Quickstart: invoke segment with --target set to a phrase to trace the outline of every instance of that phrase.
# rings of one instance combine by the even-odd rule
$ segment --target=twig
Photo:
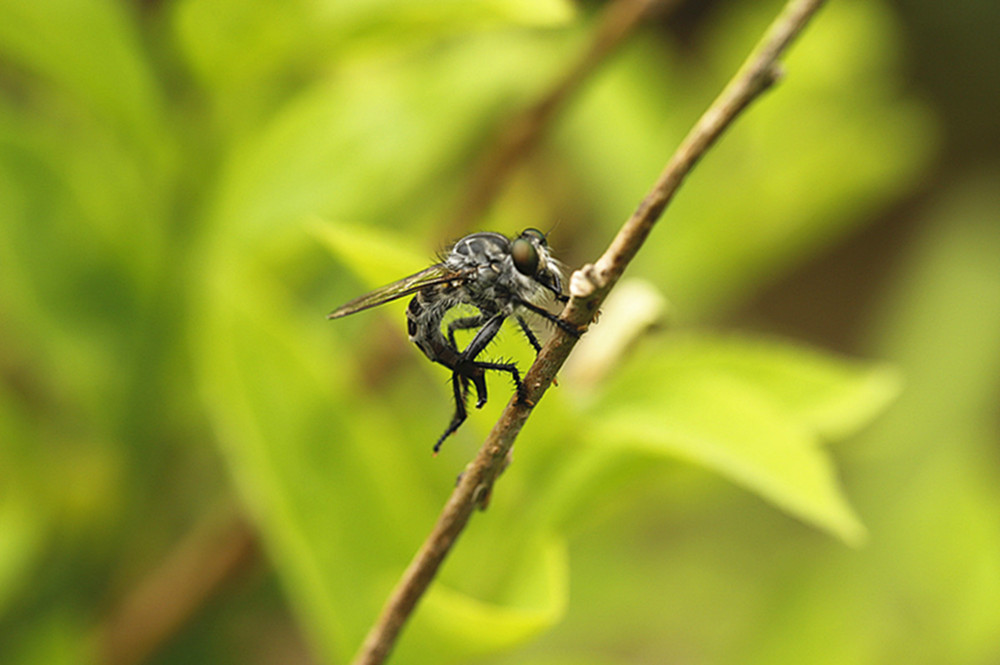
[[[98,662],[108,665],[133,665],[143,662],[181,629],[218,589],[244,572],[259,558],[257,537],[245,520],[226,504],[209,511],[200,522],[153,572],[125,597],[97,631]]]
[[[825,0],[791,0],[775,20],[748,59],[682,142],[651,190],[597,262],[575,271],[570,283],[571,300],[561,316],[582,330],[589,324],[609,291],[619,279],[684,179],[704,153],[745,108],[779,79],[778,59]],[[407,619],[424,593],[479,502],[489,494],[518,433],[573,348],[577,338],[558,330],[541,351],[523,381],[527,393],[524,401],[511,400],[447,502],[433,529],[397,584],[355,658],[354,665],[378,665],[386,659]]]
[[[587,79],[625,40],[646,16],[656,10],[664,10],[677,0],[616,0],[608,4],[598,22],[598,26],[588,46],[557,82],[539,99],[529,107],[511,117],[502,127],[488,148],[483,151],[484,157],[474,169],[465,190],[465,195],[452,217],[448,230],[450,235],[458,236],[488,208],[516,165],[528,156],[564,105]]]

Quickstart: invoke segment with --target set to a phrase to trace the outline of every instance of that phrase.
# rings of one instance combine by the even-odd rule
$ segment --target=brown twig
[[[98,661],[107,665],[134,665],[144,661],[182,628],[218,589],[235,578],[260,558],[256,534],[242,517],[227,505],[210,510],[201,521],[154,571],[124,598],[99,629],[97,635]]]
[[[515,167],[529,155],[561,109],[587,79],[626,39],[646,16],[655,9],[664,10],[676,0],[616,0],[608,4],[587,47],[557,82],[535,103],[510,118],[501,128],[489,147],[483,151],[484,158],[475,167],[464,190],[465,194],[452,217],[447,231],[450,236],[459,236],[487,209]]]
[[[597,262],[575,272],[570,283],[571,300],[561,316],[580,330],[588,326],[607,294],[621,276],[684,179],[704,153],[747,106],[779,79],[778,59],[825,0],[790,0],[744,64],[682,142],[651,190]],[[378,665],[386,659],[407,619],[424,593],[479,502],[489,494],[519,431],[573,348],[577,338],[558,330],[541,351],[524,379],[527,399],[510,401],[474,460],[468,467],[446,504],[433,529],[397,584],[355,658],[354,665]]]

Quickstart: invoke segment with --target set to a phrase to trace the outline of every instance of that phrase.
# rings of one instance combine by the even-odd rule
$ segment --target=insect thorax
[[[468,235],[457,242],[441,262],[449,270],[457,274],[473,272],[472,276],[452,283],[440,284],[419,292],[410,302],[407,311],[409,337],[429,359],[452,367],[460,352],[443,334],[442,325],[446,315],[457,306],[466,311],[458,316],[482,315],[484,319],[496,314],[513,315],[518,301],[537,301],[543,289],[537,281],[519,272],[515,267],[510,254],[511,241],[500,233],[482,232]],[[555,268],[547,252],[542,258],[551,269]]]
[[[514,299],[535,300],[540,289],[539,283],[515,270],[510,251],[510,240],[501,234],[490,232],[470,234],[458,241],[443,262],[450,268],[457,271],[476,268],[476,276],[463,285],[463,292],[458,297],[460,302],[472,305],[485,312],[512,314]]]

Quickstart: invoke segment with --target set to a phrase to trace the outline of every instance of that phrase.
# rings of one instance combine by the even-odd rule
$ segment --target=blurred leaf
[[[12,495],[11,488],[6,488],[0,498],[0,532],[3,536],[0,540],[0,617],[4,617],[9,606],[30,579],[29,574],[37,563],[42,550],[46,530],[43,526],[40,510],[31,502]],[[7,471],[11,469],[11,465],[6,465]]]
[[[400,243],[398,234],[390,234],[367,227],[355,226],[339,222],[323,222],[318,220],[310,225],[315,234],[333,254],[339,258],[352,272],[362,278],[366,288],[374,288],[417,272],[430,265],[434,260],[421,256],[411,248]]]
[[[779,507],[856,545],[865,532],[842,494],[829,457],[819,445],[819,433],[845,433],[873,414],[895,391],[895,381],[881,369],[865,370],[797,349],[731,339],[723,341],[706,338],[669,344],[654,355],[645,352],[641,363],[632,362],[608,388],[604,401],[597,407],[588,439],[594,444],[624,447],[689,460],[719,473],[771,501]]]
[[[893,425],[908,428],[908,436],[893,437],[893,443],[909,450],[916,440],[936,449],[938,442],[926,432],[946,433],[957,423],[971,423],[971,419],[994,405],[1000,361],[996,345],[1000,323],[1000,193],[1000,171],[995,167],[958,183],[951,191],[924,209],[926,217],[924,235],[913,245],[902,275],[898,277],[884,307],[877,310],[881,335],[880,352],[906,368],[908,383],[913,382],[906,394],[911,413]]]
[[[446,40],[458,37],[460,41],[479,29],[513,27],[550,27],[567,23],[574,16],[573,7],[567,0],[453,0],[430,3],[421,0],[305,1],[244,3],[232,0],[184,0],[176,5],[174,17],[179,40],[194,70],[204,79],[220,108],[219,128],[224,131],[249,129],[287,98],[291,86],[305,74],[326,70],[342,73],[364,59],[391,65],[394,56],[420,69],[420,63],[450,50],[455,46]],[[479,72],[492,69],[495,74],[504,74],[490,63],[503,49],[474,58]],[[497,83],[498,77],[480,77],[479,85],[488,86]],[[452,87],[451,91],[463,95],[478,86]],[[331,121],[324,129],[336,131],[340,123]],[[448,104],[437,104],[438,112],[448,112]],[[383,75],[369,73],[364,77],[377,80]],[[435,89],[434,81],[426,81],[428,92]],[[364,155],[363,151],[349,153],[356,158]],[[434,53],[420,52],[432,45]]]
[[[55,86],[70,92],[132,140],[158,153],[163,129],[161,122],[162,101],[126,5],[110,0],[8,0],[0,4],[0,52],[32,71],[50,79]]]
[[[57,608],[52,612],[28,623],[23,629],[14,633],[11,646],[5,649],[4,657],[7,662],[29,665],[76,665],[93,662],[93,657],[89,631],[83,615],[76,615],[67,608]]]
[[[565,543],[560,539],[551,537],[525,540],[516,553],[517,561],[507,561],[508,565],[521,569],[512,578],[513,584],[506,588],[501,603],[491,603],[451,589],[444,580],[432,586],[401,643],[407,647],[416,647],[414,653],[441,653],[434,662],[464,662],[466,658],[484,655],[508,649],[523,643],[549,628],[563,616],[568,596],[568,561]],[[430,643],[425,635],[429,630],[434,642]]]
[[[370,47],[374,41],[382,47],[409,47],[414,36],[426,42],[458,33],[463,34],[478,28],[510,26],[552,26],[565,23],[574,16],[574,6],[566,0],[450,0],[431,3],[421,0],[372,0],[304,2],[258,2],[251,5],[232,0],[184,0],[177,5],[176,18],[179,33],[189,58],[199,71],[216,85],[233,86],[246,81],[259,82],[296,63],[325,54],[345,55],[352,45]]]
[[[364,476],[350,453],[358,448],[336,440],[351,436],[336,394],[341,390],[335,376],[324,376],[307,343],[293,341],[299,334],[279,312],[287,311],[280,294],[245,264],[217,256],[196,329],[202,382],[212,416],[243,497],[258,522],[270,552],[321,651],[332,661],[345,657],[357,626],[344,612],[345,600],[371,597],[372,569],[378,558],[362,556],[359,545],[373,555],[386,543],[377,531],[366,532],[363,542],[356,540],[352,515],[367,515],[365,511],[344,512],[356,501],[365,506],[371,489],[357,483]],[[330,570],[352,569],[351,576],[328,576]],[[314,342],[313,354],[323,347]]]
[[[861,443],[860,454],[866,474],[858,495],[884,540],[873,553],[879,591],[888,606],[904,592],[908,600],[909,624],[894,631],[890,641],[908,662],[989,662],[997,659],[1000,630],[1000,606],[993,600],[1000,595],[1000,476],[997,453],[1000,430],[997,406],[1000,402],[1000,191],[997,187],[1000,170],[993,168],[959,181],[947,193],[925,206],[922,228],[880,311],[879,352],[901,365],[907,373],[908,386],[899,403]],[[912,647],[913,627],[933,635]],[[879,646],[889,643],[880,630]]]
[[[196,73],[202,76],[215,94],[244,85],[255,85],[304,55],[304,51],[314,46],[317,3],[301,2],[260,1],[250,4],[227,0],[181,0],[173,5],[175,28],[184,54]]]
[[[83,114],[69,112],[58,132],[52,129],[51,118],[39,114],[37,109],[0,104],[0,169],[9,171],[13,200],[8,203],[10,229],[4,229],[13,247],[9,250],[34,278],[18,287],[32,289],[71,276],[72,287],[79,289],[82,273],[95,282],[102,271],[127,271],[113,286],[120,292],[118,298],[108,298],[104,304],[121,307],[133,304],[132,299],[149,288],[164,247],[168,175],[132,146],[122,144],[116,126],[108,126]],[[75,302],[108,295],[99,287],[60,304],[72,307]],[[108,309],[90,304],[77,314],[85,317],[97,310],[108,316]],[[67,267],[56,274],[46,269],[50,261]],[[44,304],[59,300],[48,295],[39,298]]]
[[[56,132],[41,118],[0,104],[0,179],[11,186],[0,188],[0,205],[7,215],[0,229],[0,292],[10,346],[25,348],[19,353],[31,367],[37,381],[62,400],[51,421],[75,420],[68,431],[115,446],[122,417],[156,381],[153,369],[160,354],[140,347],[169,326],[146,327],[158,313],[148,308],[159,284],[165,230],[162,191],[138,167],[137,157],[117,144],[104,128],[85,119],[70,119]]]
[[[752,386],[789,417],[794,418],[802,428],[816,432],[823,440],[839,440],[854,433],[883,411],[900,394],[901,380],[897,370],[885,364],[864,363],[846,358],[840,358],[802,346],[735,336],[675,335],[670,344],[669,354],[680,362],[698,366],[700,371],[718,373]]]
[[[421,211],[413,206],[442,193],[439,181],[477,133],[483,117],[529,93],[533,82],[544,81],[556,55],[549,41],[498,37],[493,40],[456,43],[403,61],[363,62],[343,68],[289,100],[259,129],[242,136],[228,158],[212,206],[214,220],[229,232],[260,233],[274,226],[299,222],[304,216],[317,214],[340,219],[389,219],[394,226],[412,226]],[[496,75],[483,78],[480,67],[495,69]],[[523,71],[530,67],[527,81]]]
[[[986,663],[997,661],[1000,609],[995,600],[1000,594],[1000,476],[996,462],[1000,384],[1000,204],[995,171],[960,180],[944,197],[931,197],[922,208],[922,222],[874,310],[879,321],[874,328],[876,353],[890,359],[905,371],[907,385],[898,402],[846,451],[845,474],[850,478],[851,492],[873,535],[869,546],[860,552],[801,556],[802,542],[788,543],[797,565],[775,572],[773,586],[790,591],[776,598],[764,616],[767,630],[752,630],[750,642],[737,651],[741,662],[768,664],[793,659],[810,663],[891,662],[931,665],[943,662]]]

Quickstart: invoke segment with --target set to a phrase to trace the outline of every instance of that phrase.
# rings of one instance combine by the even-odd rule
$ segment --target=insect
[[[492,232],[473,233],[457,241],[439,262],[421,271],[358,297],[331,312],[327,318],[336,319],[413,294],[406,313],[409,338],[432,361],[450,369],[456,411],[447,428],[434,445],[434,453],[438,452],[445,439],[457,430],[467,417],[466,398],[470,381],[477,392],[477,409],[487,404],[485,373],[490,370],[508,373],[512,378],[519,399],[524,399],[524,389],[517,366],[510,362],[491,362],[477,359],[496,335],[506,319],[513,317],[537,354],[542,347],[524,316],[528,313],[538,315],[577,337],[581,334],[573,325],[561,320],[541,306],[548,292],[562,304],[569,300],[563,293],[560,270],[548,247],[545,235],[537,229],[527,228],[516,239]],[[470,306],[479,313],[454,319],[447,324],[447,333],[442,332],[443,319],[450,310],[461,305]],[[477,333],[464,349],[459,349],[455,337],[456,331],[476,329]]]

